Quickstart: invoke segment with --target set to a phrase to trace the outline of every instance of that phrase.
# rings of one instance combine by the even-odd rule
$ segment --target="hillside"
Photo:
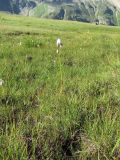
[[[7,160],[28,160],[44,160],[48,159],[53,160],[65,160],[70,159],[74,160],[103,159],[116,160],[120,158],[120,72],[120,27],[97,26],[93,24],[81,23],[70,21],[49,20],[18,16],[13,16],[5,14],[0,14],[0,101],[0,159]],[[59,36],[62,40],[63,46],[60,50],[59,54],[56,53],[56,40]]]
[[[33,16],[52,19],[69,20],[85,22],[104,24],[111,25],[119,25],[120,23],[120,1],[118,0],[6,0],[4,1],[0,0],[0,10],[3,11],[8,11],[12,13],[22,14],[23,15],[29,16]]]

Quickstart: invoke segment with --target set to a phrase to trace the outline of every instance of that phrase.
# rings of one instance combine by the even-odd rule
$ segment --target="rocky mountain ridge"
[[[0,0],[0,11],[5,11],[17,14],[20,14],[28,16],[33,16],[46,18],[72,20],[86,22],[102,24],[113,25],[119,25],[120,23],[120,1],[118,0],[4,0]]]

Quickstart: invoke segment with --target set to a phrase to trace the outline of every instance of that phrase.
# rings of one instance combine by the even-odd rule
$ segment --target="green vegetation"
[[[32,12],[34,12],[34,16],[41,17],[42,17],[43,13],[44,15],[46,11],[47,13],[48,8],[47,4],[41,4],[36,7],[35,8]]]
[[[28,159],[35,160],[47,159],[52,160],[73,159],[82,160],[93,159],[98,160],[119,159],[120,155],[120,69],[120,27],[114,27],[99,26],[75,22],[48,20],[17,16],[12,16],[4,14],[0,14],[0,79],[5,81],[0,87],[0,159],[7,160],[24,160]],[[58,37],[62,38],[63,46],[58,55],[56,52],[56,46],[55,42]]]

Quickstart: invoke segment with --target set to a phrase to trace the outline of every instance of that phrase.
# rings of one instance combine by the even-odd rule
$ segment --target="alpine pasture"
[[[57,160],[104,160],[118,160],[120,157],[120,27],[97,26],[93,24],[88,24],[77,22],[65,21],[49,20],[26,17],[12,15],[0,13],[0,86],[0,160]],[[59,49],[59,53],[56,53],[56,41],[58,37],[62,40],[63,46]]]

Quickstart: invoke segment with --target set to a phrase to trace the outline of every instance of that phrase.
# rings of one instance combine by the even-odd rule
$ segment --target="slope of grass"
[[[0,14],[0,79],[4,79],[4,84],[0,88],[0,159],[14,159],[19,160],[30,159],[35,160],[48,159],[52,160],[73,159],[81,159],[85,160],[90,159],[119,159],[120,155],[120,68],[120,28],[114,27],[97,26],[75,22],[59,21],[39,19],[25,17]],[[56,53],[56,46],[55,42],[59,36],[62,40],[64,45],[61,49],[59,54]]]
[[[42,17],[42,15],[44,15],[46,11],[47,13],[48,8],[47,4],[42,4],[38,5],[32,12],[34,13],[34,16],[38,17]]]

